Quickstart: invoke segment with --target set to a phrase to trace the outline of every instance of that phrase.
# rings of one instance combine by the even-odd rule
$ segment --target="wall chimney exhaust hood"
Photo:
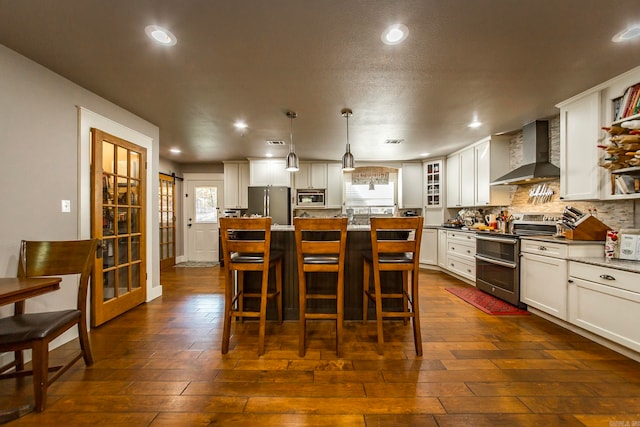
[[[557,179],[560,175],[560,169],[549,162],[549,128],[548,121],[544,120],[540,120],[528,124],[523,127],[523,165],[495,180],[491,185],[503,185],[530,184],[548,180]]]

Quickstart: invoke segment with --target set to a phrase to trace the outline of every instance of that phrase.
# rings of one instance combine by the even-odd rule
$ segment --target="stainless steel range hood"
[[[560,169],[549,162],[549,128],[548,121],[544,120],[540,120],[525,125],[523,129],[523,165],[495,180],[491,185],[503,185],[528,184],[555,179],[560,176]]]

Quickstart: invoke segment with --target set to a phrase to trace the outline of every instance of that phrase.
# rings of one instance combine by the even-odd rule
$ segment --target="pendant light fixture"
[[[350,151],[349,136],[349,128],[348,121],[349,117],[353,114],[351,109],[345,108],[341,110],[342,116],[346,118],[347,124],[347,136],[346,151],[342,158],[342,171],[352,171],[355,169],[355,165],[354,158]]]
[[[299,170],[299,161],[298,157],[295,152],[295,148],[293,143],[292,128],[293,119],[297,118],[297,114],[292,111],[287,111],[286,114],[290,119],[290,150],[286,158],[286,171],[295,172]]]

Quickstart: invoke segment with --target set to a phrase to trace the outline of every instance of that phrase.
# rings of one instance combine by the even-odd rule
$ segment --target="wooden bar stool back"
[[[93,360],[87,328],[87,295],[98,243],[97,239],[69,241],[21,241],[18,271],[18,277],[25,278],[43,276],[61,276],[79,274],[76,306],[71,309],[37,313],[24,313],[24,301],[16,302],[14,315],[0,319],[0,353],[14,351],[15,360],[0,368],[0,379],[32,375],[33,379],[35,410],[39,412],[45,410],[48,387],[82,357],[86,366],[93,365]],[[49,343],[66,331],[77,326],[80,351],[72,358],[68,359],[64,365],[49,367]],[[32,370],[25,370],[23,350],[32,349]],[[3,373],[14,366],[15,370]],[[49,378],[49,371],[55,373]]]
[[[364,268],[363,275],[364,282],[363,323],[367,322],[368,301],[375,303],[378,344],[378,353],[382,355],[384,340],[382,322],[384,318],[402,318],[406,325],[407,319],[412,319],[415,349],[418,356],[422,356],[422,344],[420,328],[418,283],[419,275],[419,254],[422,235],[423,217],[389,218],[373,218],[371,220],[371,236],[372,252],[364,254]],[[381,289],[380,272],[400,271],[402,275],[402,289]],[[383,301],[395,300],[401,300],[403,310],[386,310]],[[371,289],[370,279],[373,274],[373,289]]]
[[[239,319],[250,318],[259,318],[259,325],[258,354],[262,355],[265,351],[265,341],[267,302],[270,298],[276,300],[278,321],[282,322],[282,254],[272,254],[270,250],[271,236],[271,217],[261,218],[220,218],[220,232],[224,261],[225,283],[225,301],[224,324],[221,350],[222,354],[228,353],[231,331],[231,323],[233,316]],[[244,272],[261,272],[261,282],[259,292],[245,292]],[[248,310],[245,303],[246,298],[253,298],[259,300],[258,310]],[[269,290],[269,271],[275,268],[275,290]],[[234,272],[237,272],[237,285],[234,281]]]
[[[308,319],[332,319],[336,321],[336,352],[338,357],[342,357],[343,326],[344,312],[344,265],[346,249],[347,229],[348,218],[294,218],[295,235],[297,254],[299,301],[299,355],[304,357],[306,346],[306,323]],[[323,289],[308,286],[307,273],[337,273],[335,291],[331,293]],[[312,300],[335,300],[335,311],[330,313],[311,308],[308,303]],[[336,240],[335,235],[340,236]]]

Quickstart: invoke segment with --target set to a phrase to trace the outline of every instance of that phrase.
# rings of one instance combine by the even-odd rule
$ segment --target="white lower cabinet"
[[[446,268],[447,266],[447,230],[438,230],[438,245],[437,262],[439,267]]]
[[[567,261],[563,259],[526,253],[522,253],[520,268],[521,283],[520,296],[521,302],[559,318],[567,321]]]
[[[640,274],[573,261],[569,262],[568,297],[569,302],[568,311],[569,322],[575,325],[640,353],[640,286]]]
[[[568,257],[595,257],[603,254],[603,244],[598,242],[594,243],[575,243],[553,242],[522,238],[521,243],[520,282],[520,300],[527,305],[565,321],[568,320],[567,310],[568,296],[567,288],[568,268]]]
[[[446,269],[453,273],[475,282],[476,273],[475,256],[475,232],[451,231],[447,231],[447,246]]]
[[[434,228],[425,228],[423,230],[421,243],[420,248],[420,264],[432,265],[436,265],[438,260],[438,230]]]

